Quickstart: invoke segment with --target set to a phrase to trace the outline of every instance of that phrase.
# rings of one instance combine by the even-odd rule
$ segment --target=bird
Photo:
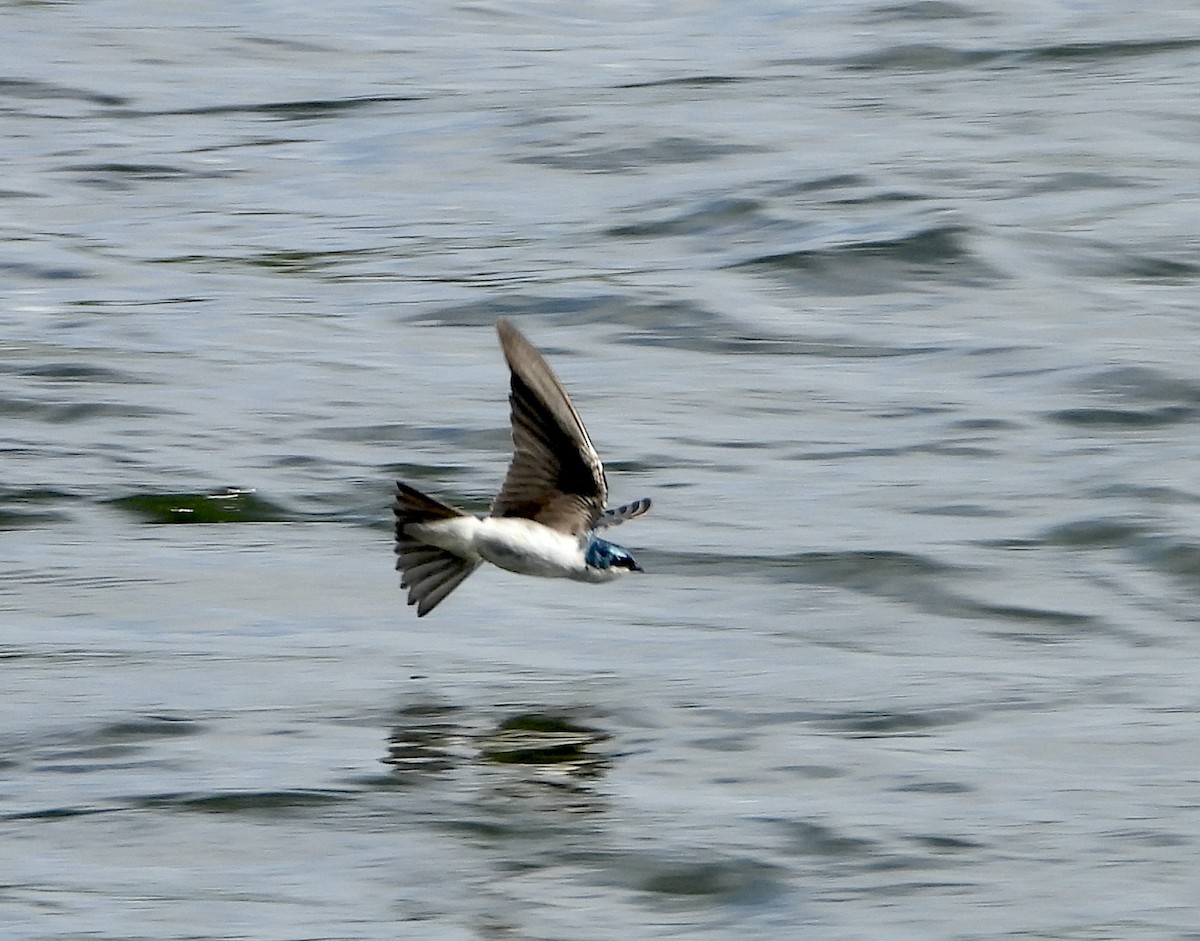
[[[609,582],[625,574],[644,571],[627,550],[598,536],[597,531],[644,515],[652,506],[649,498],[607,509],[608,485],[601,461],[570,397],[540,352],[511,321],[500,319],[495,327],[511,376],[509,401],[513,455],[503,482],[487,516],[475,516],[397,480],[394,504],[396,569],[402,573],[401,588],[407,590],[407,605],[416,605],[418,618],[430,613],[484,562],[518,574],[596,583]]]

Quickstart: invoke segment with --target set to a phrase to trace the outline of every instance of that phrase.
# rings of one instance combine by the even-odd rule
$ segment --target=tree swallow
[[[401,588],[408,588],[408,605],[416,604],[418,617],[428,614],[484,561],[515,573],[596,583],[610,581],[629,571],[643,571],[626,550],[597,536],[596,531],[642,515],[650,509],[651,501],[645,498],[616,508],[605,509],[608,490],[602,463],[567,393],[540,353],[512,323],[502,319],[497,324],[500,343],[511,372],[511,425],[514,454],[502,486],[486,518],[468,514],[398,481],[394,506],[397,570],[402,572]]]

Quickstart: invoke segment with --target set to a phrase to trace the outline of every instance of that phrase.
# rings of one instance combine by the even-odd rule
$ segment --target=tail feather
[[[409,604],[417,602],[419,618],[431,611],[474,571],[480,563],[476,561],[465,560],[447,553],[445,558],[435,564],[437,567],[418,577],[409,578]]]
[[[651,499],[643,498],[616,508],[606,509],[594,524],[594,529],[618,525],[628,520],[636,518],[648,512],[651,507]]]
[[[396,481],[396,496],[393,509],[397,520],[398,533],[400,524],[427,522],[467,515],[464,511],[429,496],[402,482]]]
[[[408,589],[408,605],[416,604],[419,618],[428,614],[479,566],[479,560],[464,558],[442,549],[428,545],[408,534],[407,526],[466,515],[460,510],[433,498],[401,482],[397,482],[396,498],[394,504],[396,569],[402,572],[401,587]]]

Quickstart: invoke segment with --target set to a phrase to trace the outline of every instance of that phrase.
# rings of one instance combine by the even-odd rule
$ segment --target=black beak
[[[629,561],[629,571],[634,572],[644,573],[645,570],[633,560],[631,558]]]

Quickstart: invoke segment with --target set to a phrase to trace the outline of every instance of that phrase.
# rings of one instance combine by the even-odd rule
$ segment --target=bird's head
[[[585,561],[589,567],[600,570],[625,570],[639,572],[644,571],[626,550],[619,546],[593,535],[588,542],[585,552]]]

